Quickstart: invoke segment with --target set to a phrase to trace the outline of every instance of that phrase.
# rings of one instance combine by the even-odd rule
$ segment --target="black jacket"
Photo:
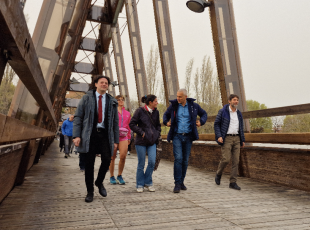
[[[150,112],[146,111],[144,107],[139,107],[135,112],[129,124],[130,129],[134,131],[137,134],[135,140],[135,145],[150,146],[158,142],[158,138],[160,135],[161,131],[161,127],[158,110],[156,108],[152,113],[152,115]],[[154,125],[152,123],[150,119],[150,117],[152,118]],[[142,138],[144,132],[145,134],[144,138]]]

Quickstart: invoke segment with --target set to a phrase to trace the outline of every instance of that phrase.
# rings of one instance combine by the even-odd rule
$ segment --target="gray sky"
[[[246,95],[246,99],[252,99],[266,104],[269,108],[308,103],[310,102],[310,93],[309,89],[310,83],[310,35],[309,31],[310,25],[310,17],[308,11],[310,7],[310,0],[291,1],[287,0],[233,0],[235,13],[238,39]],[[194,13],[187,9],[185,0],[169,0],[170,13],[180,87],[184,87],[185,67],[190,58],[195,58],[194,69],[200,65],[204,55],[210,56],[216,70],[212,37],[208,10],[200,14]],[[157,45],[157,40],[152,0],[140,0],[138,4],[138,12],[144,57],[145,61],[152,44]],[[122,36],[122,41],[124,53],[126,72],[129,84],[129,91],[132,98],[136,94],[134,80],[134,75],[127,27]],[[33,31],[43,0],[28,0],[24,12],[30,16],[29,24],[30,34]],[[119,23],[120,27],[126,22],[125,8],[120,15]],[[116,79],[115,67],[113,65],[114,73]],[[104,0],[98,0],[99,5]],[[114,55],[111,60],[114,65]],[[163,76],[159,70],[159,77]]]

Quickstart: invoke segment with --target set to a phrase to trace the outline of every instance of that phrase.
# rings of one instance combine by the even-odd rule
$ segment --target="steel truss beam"
[[[0,2],[0,32],[1,30],[0,48],[8,51],[10,58],[9,63],[16,73],[40,106],[40,108],[44,110],[49,118],[53,121],[54,125],[56,125],[56,120],[52,105],[40,66],[32,40],[30,36],[23,12],[19,1],[13,1],[5,0]]]
[[[124,59],[123,54],[122,45],[119,28],[118,23],[115,25],[117,26],[112,28],[112,35],[113,47],[115,62],[117,75],[120,92],[120,94],[124,96],[126,99],[124,105],[125,109],[129,111],[131,111],[130,98],[129,94],[128,85],[126,74]]]
[[[111,64],[110,54],[108,53],[107,53],[103,55],[103,60],[105,71],[106,76],[110,78],[111,82],[115,81],[114,80],[112,71]],[[109,87],[109,93],[113,96],[115,97],[116,96],[115,91],[115,86],[111,85]]]
[[[173,41],[171,26],[170,16],[168,2],[167,0],[153,0],[154,12],[155,16],[156,28],[158,38],[158,42],[161,61],[162,70],[164,86],[165,92],[166,106],[169,106],[169,100],[175,99],[177,95],[177,91],[179,88],[179,84],[175,57]]]
[[[58,120],[60,119],[62,106],[65,99],[66,92],[69,85],[69,81],[71,74],[72,70],[74,67],[76,54],[79,47],[81,43],[82,35],[83,30],[86,22],[88,11],[91,5],[91,0],[80,0],[76,5],[76,7],[72,19],[68,32],[67,40],[68,40],[64,48],[64,50],[56,72],[57,75],[61,76],[57,89],[54,95],[55,95],[53,106],[54,106],[56,116]]]
[[[211,4],[210,9],[210,17],[216,58],[218,75],[223,105],[227,104],[229,95],[232,94],[237,94],[240,98],[239,103],[240,111],[244,112],[247,111],[246,100],[244,88],[239,50],[236,29],[234,13],[233,7],[232,0],[210,0]],[[245,128],[248,132],[250,129],[249,123],[246,119]]]
[[[131,47],[131,51],[132,55],[134,71],[135,75],[138,100],[141,106],[141,102],[139,99],[143,96],[148,94],[147,82],[145,69],[144,62],[142,47],[140,31],[138,16],[136,0],[125,0],[126,2],[126,11],[128,27],[129,34]]]

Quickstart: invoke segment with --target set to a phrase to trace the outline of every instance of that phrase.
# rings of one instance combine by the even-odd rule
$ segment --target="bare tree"
[[[281,131],[283,124],[284,117],[282,116],[278,116],[270,118],[272,119],[272,129],[274,133],[278,133],[281,132]]]
[[[199,103],[200,99],[199,101],[200,97],[200,85],[199,72],[199,68],[196,68],[196,71],[194,77],[193,89],[195,93],[195,98],[197,103]]]
[[[192,95],[190,94],[191,84],[192,72],[193,68],[194,58],[191,58],[187,64],[186,68],[185,77],[185,89],[187,90],[188,96]]]
[[[6,66],[6,67],[0,87],[0,113],[7,115],[5,114],[7,114],[10,107],[11,102],[13,98],[15,90],[15,86],[13,83],[14,78],[16,75],[14,71],[8,63]]]
[[[159,52],[158,47],[154,49],[154,45],[152,45],[147,57],[146,64],[146,69],[148,92],[150,94],[155,94],[157,93],[158,85],[158,80],[157,76],[160,65],[159,58]]]

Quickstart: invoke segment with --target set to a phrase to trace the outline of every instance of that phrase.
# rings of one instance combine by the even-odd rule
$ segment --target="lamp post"
[[[198,13],[202,13],[204,10],[204,8],[208,7],[212,4],[211,3],[204,0],[190,0],[189,2],[188,0],[186,4],[189,9],[194,12]]]
[[[243,79],[237,38],[234,13],[232,0],[209,0],[209,2],[202,0],[189,0],[186,4],[189,9],[195,12],[199,13],[203,12],[205,7],[209,7],[210,11],[210,15],[212,32],[215,52],[218,76],[222,100],[222,105],[227,104],[229,95],[232,94],[236,94],[240,97],[239,104],[239,108],[241,112],[247,111],[246,100]],[[245,130],[250,131],[249,121],[246,118],[245,123]]]

